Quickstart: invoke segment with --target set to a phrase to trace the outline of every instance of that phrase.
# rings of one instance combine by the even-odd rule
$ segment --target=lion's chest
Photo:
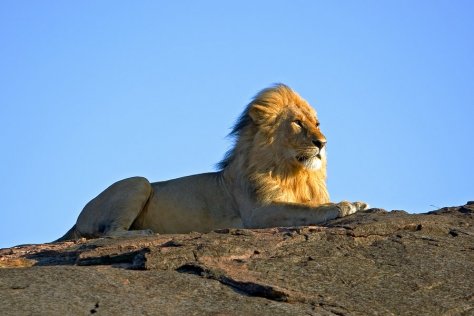
[[[279,194],[277,194],[276,202],[290,203],[303,204],[311,206],[314,206],[330,202],[328,193],[326,189],[325,183],[318,183],[313,181],[303,182],[293,181],[289,183],[283,183],[285,182],[279,184]]]

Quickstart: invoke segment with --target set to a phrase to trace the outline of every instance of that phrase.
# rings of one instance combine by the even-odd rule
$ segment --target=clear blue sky
[[[275,82],[283,82],[295,89],[317,109],[328,141],[328,184],[332,200],[363,200],[375,207],[422,212],[433,210],[437,206],[460,205],[474,198],[474,2],[450,0],[350,1],[77,1],[29,1],[5,0],[0,2],[0,206],[0,248],[17,244],[47,242],[59,237],[73,225],[83,206],[114,181],[130,176],[141,175],[156,181],[213,170],[231,143],[225,136],[244,107],[259,90]]]

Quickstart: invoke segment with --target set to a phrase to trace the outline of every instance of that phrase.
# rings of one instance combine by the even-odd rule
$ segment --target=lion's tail
[[[76,225],[75,224],[72,228],[61,237],[53,242],[60,242],[70,240],[76,240],[82,237],[76,229]]]

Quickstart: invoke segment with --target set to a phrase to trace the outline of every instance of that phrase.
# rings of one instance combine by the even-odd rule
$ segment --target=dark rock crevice
[[[198,264],[193,263],[191,264],[186,264],[176,269],[177,272],[194,274],[205,278],[215,280],[227,286],[229,286],[238,292],[244,294],[244,295],[261,297],[272,300],[282,302],[288,302],[290,297],[289,293],[282,289],[278,289],[277,287],[269,285],[246,281],[247,282],[236,280],[228,276],[221,272],[207,268]]]

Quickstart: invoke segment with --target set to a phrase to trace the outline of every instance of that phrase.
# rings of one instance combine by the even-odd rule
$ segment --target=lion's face
[[[277,127],[275,133],[277,134],[275,141],[280,143],[281,147],[285,149],[286,155],[285,159],[288,163],[297,167],[301,167],[313,170],[319,170],[326,158],[326,152],[325,147],[326,143],[326,139],[319,127],[319,122],[313,109],[306,104],[291,105],[280,113],[276,123]]]
[[[255,151],[269,159],[273,159],[282,169],[298,171],[302,169],[317,170],[324,168],[326,162],[325,151],[326,139],[320,130],[316,112],[304,99],[287,87],[280,87],[276,89],[264,90],[249,107],[249,114],[257,129],[253,141],[256,146]],[[272,153],[271,157],[265,156]]]
[[[236,123],[230,135],[236,137],[236,145],[226,155],[219,165],[230,180],[241,179],[249,182],[250,191],[255,193],[256,197],[261,203],[282,202],[302,203],[318,205],[329,202],[329,197],[326,186],[326,153],[325,149],[326,139],[319,127],[319,121],[315,111],[308,103],[289,87],[282,84],[277,84],[258,93],[242,114]]]

